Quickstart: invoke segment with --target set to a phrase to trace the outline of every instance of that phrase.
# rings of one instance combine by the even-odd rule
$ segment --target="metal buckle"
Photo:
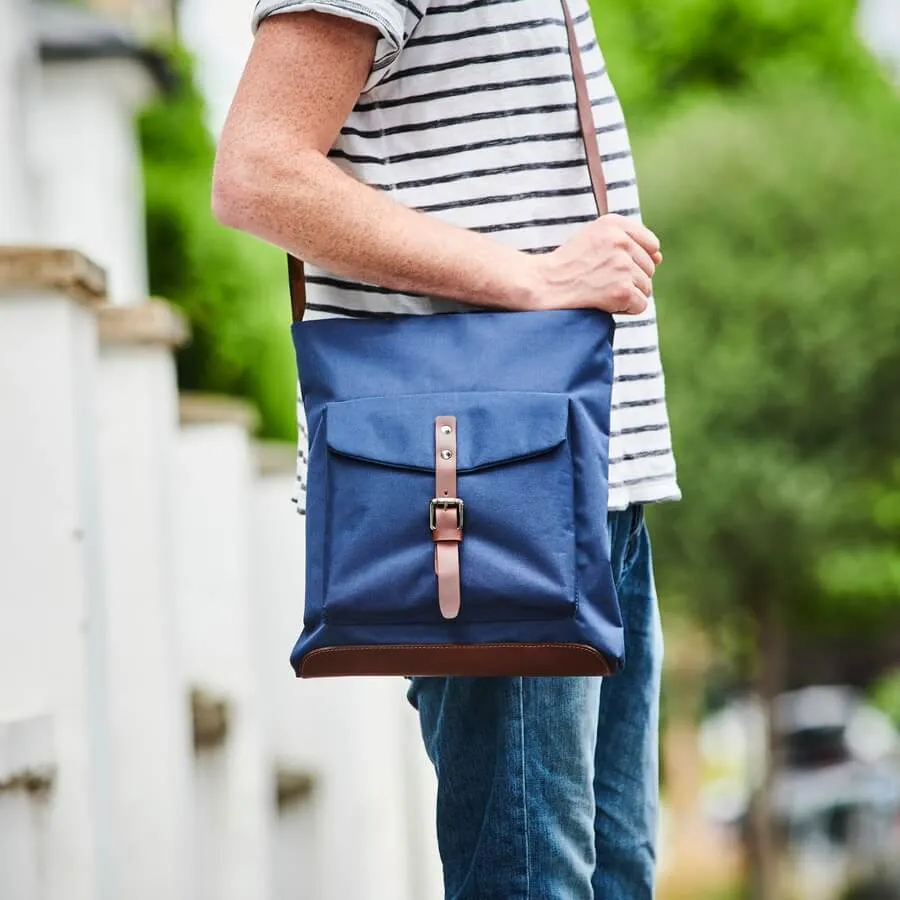
[[[458,518],[458,528],[462,529],[464,520],[464,504],[462,500],[458,498],[435,498],[430,501],[429,514],[429,519],[430,527],[432,531],[436,530],[436,513],[437,509],[456,509]]]

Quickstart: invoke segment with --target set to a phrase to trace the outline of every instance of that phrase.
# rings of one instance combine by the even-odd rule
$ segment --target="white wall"
[[[266,602],[256,606],[255,659],[260,676],[262,712],[265,720],[267,762],[273,774],[279,767],[310,778],[314,782],[311,794],[278,811],[274,820],[273,859],[273,896],[279,900],[328,900],[335,895],[328,887],[329,848],[324,842],[321,828],[322,808],[322,760],[309,745],[307,734],[317,724],[310,720],[302,685],[298,684],[289,663],[289,654],[302,617],[305,563],[303,521],[290,501],[293,478],[291,470],[295,457],[293,447],[259,448],[258,453],[270,461],[253,481],[251,533],[252,582]],[[284,464],[271,472],[271,457]]]
[[[858,18],[861,34],[876,54],[893,66],[895,72],[900,77],[900,0],[860,0]]]
[[[103,342],[99,371],[98,435],[104,588],[109,632],[108,674],[113,732],[113,764],[116,787],[114,811],[120,851],[128,862],[120,872],[116,896],[133,900],[194,900],[193,884],[191,775],[192,757],[188,700],[178,639],[174,586],[174,549],[172,540],[178,431],[177,392],[173,359],[168,346],[116,340]],[[144,309],[119,310],[119,314],[141,314]]]
[[[52,800],[50,792],[56,769],[56,751],[52,716],[45,715],[24,719],[0,721],[0,833],[5,837],[0,844],[0,891],[4,897],[28,900],[39,896],[46,864],[44,854],[47,826],[46,822]]]
[[[297,682],[287,663],[303,618],[303,523],[291,506],[292,467],[259,474],[246,420],[227,415],[175,422],[176,388],[168,351],[138,343],[98,346],[95,313],[47,284],[35,292],[0,288],[0,660],[0,896],[5,900],[248,900],[435,900],[440,894],[433,820],[433,781],[401,679]],[[0,240],[52,242],[86,250],[110,272],[112,299],[119,304],[141,303],[146,296],[141,169],[131,117],[150,87],[143,69],[128,62],[48,63],[35,93],[19,77],[34,51],[24,23],[27,0],[0,0]],[[222,98],[229,98],[249,43],[248,4],[229,1],[221,9],[187,4],[185,15],[202,10],[214,24],[205,46],[222,49]],[[227,703],[230,721],[222,744],[191,751],[185,710],[190,690],[198,688]],[[312,793],[277,809],[274,788],[279,771],[311,776]],[[49,792],[5,784],[23,771],[53,774]]]
[[[148,73],[140,63],[126,60],[94,60],[46,63],[42,66],[41,93],[37,132],[37,164],[40,174],[40,193],[34,200],[38,211],[41,241],[51,245],[68,246],[87,254],[107,271],[110,302],[128,304],[142,302],[148,294],[144,220],[144,203],[140,155],[133,119],[138,109],[153,93]]]
[[[252,459],[246,426],[227,420],[183,424],[179,441],[176,516],[176,593],[188,684],[228,701],[229,729],[223,744],[197,752],[194,771],[195,845],[198,873],[197,900],[242,900],[271,897],[271,836],[274,788],[265,753],[264,724],[257,671],[254,665],[256,610],[266,599],[250,581],[250,535]]]
[[[31,129],[28,113],[29,101],[36,88],[37,64],[30,26],[27,0],[0,0],[0,199],[0,243],[29,243],[35,238],[35,223],[30,199],[33,192],[33,171],[29,157]]]
[[[112,900],[117,856],[111,822],[110,748],[105,665],[106,637],[99,560],[96,454],[93,436],[95,386],[96,328],[93,313],[55,290],[11,292],[0,287],[0,407],[3,419],[3,438],[0,442],[0,618],[0,658],[4,663],[0,684],[0,728],[44,716],[51,717],[52,756],[56,769],[50,798],[27,803],[28,850],[37,859],[41,892],[34,900]],[[21,798],[6,801],[23,806]]]
[[[196,55],[198,80],[208,105],[208,123],[214,134],[219,134],[251,45],[250,20],[253,3],[248,0],[182,0],[178,7],[179,33],[186,46]]]

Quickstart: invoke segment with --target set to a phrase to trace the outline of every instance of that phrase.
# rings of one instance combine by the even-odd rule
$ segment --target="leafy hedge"
[[[210,212],[210,179],[214,157],[214,144],[204,124],[204,106],[195,85],[188,55],[176,50],[171,54],[178,73],[178,83],[171,96],[160,98],[141,115],[139,126],[144,162],[150,285],[152,293],[170,300],[186,313],[193,327],[193,341],[178,354],[179,377],[182,388],[235,394],[252,400],[261,412],[263,437],[290,439],[294,434],[295,379],[289,332],[290,318],[286,287],[286,267],[283,254],[251,238],[221,227]]]

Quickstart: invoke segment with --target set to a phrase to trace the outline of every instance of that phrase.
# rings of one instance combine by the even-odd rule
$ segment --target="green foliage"
[[[697,94],[746,88],[773,79],[777,81],[803,76],[823,85],[840,85],[853,90],[870,81],[875,66],[854,35],[855,0],[710,0],[591,0],[596,27],[613,76],[633,122],[664,115],[673,105]]]
[[[210,209],[210,181],[215,149],[204,123],[204,105],[194,86],[189,58],[184,53],[175,52],[172,59],[179,72],[179,84],[173,95],[159,100],[144,112],[139,123],[144,162],[147,214],[147,234],[151,292],[175,303],[186,312],[193,329],[193,342],[178,355],[179,380],[182,388],[234,394],[252,400],[261,410],[263,436],[288,439],[295,435],[293,365],[289,333],[289,306],[286,294],[286,266],[281,253],[246,236],[225,229],[213,219]]]
[[[839,92],[787,86],[700,104],[660,130],[643,155],[643,187],[649,223],[661,234],[666,260],[658,275],[659,314],[681,481],[688,502],[660,512],[655,521],[660,571],[670,590],[694,603],[704,616],[727,615],[771,602],[800,622],[874,622],[900,600],[900,324],[899,183],[894,176],[900,136],[900,105],[882,101],[882,86],[850,102]]]
[[[891,718],[896,727],[900,729],[900,668],[896,668],[883,676],[871,687],[870,698],[873,705]]]
[[[746,890],[739,885],[734,887],[721,889],[716,891],[708,896],[704,896],[701,900],[746,900]]]

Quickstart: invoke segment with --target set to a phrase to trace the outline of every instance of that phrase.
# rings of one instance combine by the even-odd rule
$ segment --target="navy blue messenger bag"
[[[298,676],[379,675],[606,675],[618,672],[624,660],[622,623],[612,575],[607,524],[610,409],[613,377],[613,317],[601,311],[485,312],[304,321],[305,283],[302,263],[291,256],[289,263],[294,322],[292,330],[310,439],[306,527],[306,593],[304,626],[290,659]],[[563,1],[581,131],[599,214],[606,213],[606,189],[586,82],[569,10]]]

